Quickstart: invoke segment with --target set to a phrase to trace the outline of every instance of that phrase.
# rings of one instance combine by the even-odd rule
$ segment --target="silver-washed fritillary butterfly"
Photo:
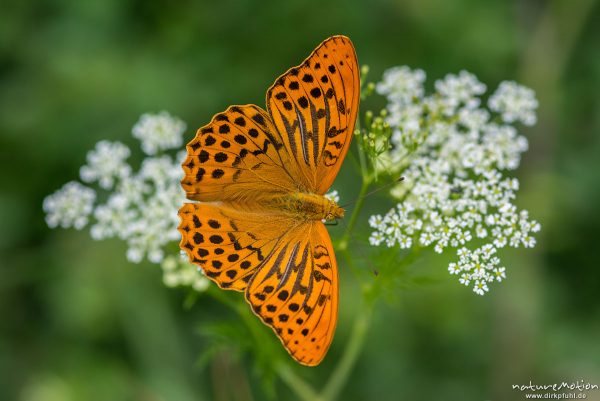
[[[314,366],[322,361],[333,339],[337,320],[338,300],[338,269],[330,237],[322,221],[344,217],[344,209],[323,196],[333,183],[350,145],[359,105],[360,88],[358,63],[353,45],[347,36],[333,36],[319,45],[303,63],[277,78],[266,94],[267,111],[255,105],[232,106],[214,116],[210,123],[199,129],[187,146],[187,157],[183,164],[185,175],[182,184],[188,199],[199,202],[184,204],[180,211],[181,249],[221,288],[245,292],[245,297],[255,314],[274,331],[292,357],[302,364]]]

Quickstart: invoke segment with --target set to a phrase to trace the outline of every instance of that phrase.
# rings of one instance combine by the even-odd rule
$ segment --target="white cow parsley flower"
[[[519,186],[518,179],[506,177],[505,172],[518,168],[522,153],[528,149],[527,140],[512,126],[491,121],[489,111],[481,107],[479,96],[487,89],[474,75],[463,71],[458,75],[449,75],[436,83],[437,93],[423,97],[406,97],[400,102],[391,95],[397,91],[405,93],[406,88],[424,84],[414,77],[411,86],[406,82],[413,74],[405,67],[391,71],[402,71],[402,79],[398,79],[398,88],[393,87],[396,81],[384,76],[381,93],[388,96],[387,120],[394,132],[391,138],[393,148],[383,157],[393,161],[405,180],[390,192],[398,199],[398,204],[386,214],[371,216],[369,223],[373,230],[370,239],[372,245],[396,246],[404,250],[413,246],[430,247],[440,254],[447,248],[458,249],[459,261],[449,264],[449,273],[458,276],[461,283],[474,286],[474,291],[481,295],[489,290],[487,283],[505,278],[505,268],[499,266],[499,259],[490,257],[499,249],[505,247],[531,247],[535,245],[534,234],[540,230],[539,222],[530,219],[527,211],[519,211],[513,203]],[[474,241],[485,244],[472,250]],[[507,95],[503,101],[511,102]]]
[[[503,120],[508,123],[513,123],[519,121],[528,126],[534,125],[537,120],[535,112],[538,106],[538,102],[535,96],[534,91],[515,82],[511,81],[503,81],[496,91],[489,99],[489,105],[490,109],[501,114]]]
[[[483,83],[479,82],[473,74],[463,70],[457,75],[449,74],[442,80],[436,80],[435,87],[446,107],[446,113],[452,114],[460,104],[467,109],[473,109],[479,106],[480,101],[477,96],[481,95],[485,92],[486,87]]]
[[[500,266],[499,267],[500,259],[495,256],[496,250],[492,245],[488,244],[472,251],[466,248],[461,248],[457,253],[459,259],[458,263],[452,263],[453,267],[452,274],[460,275],[460,282],[465,285],[468,285],[474,281],[473,291],[478,294],[483,295],[490,290],[486,284],[495,281],[501,282],[505,277],[505,268]]]
[[[128,176],[131,170],[130,166],[125,161],[130,155],[130,151],[128,147],[119,142],[100,141],[96,145],[95,149],[87,153],[87,164],[81,167],[80,172],[81,179],[85,182],[91,183],[97,181],[102,189],[110,189],[113,187],[115,180]]]
[[[414,98],[421,98],[424,92],[423,83],[425,80],[425,72],[419,69],[413,70],[405,66],[400,67],[394,67],[389,69],[384,72],[383,80],[376,85],[376,89],[377,93],[387,96],[390,100],[398,103],[405,104],[411,103]]]
[[[94,190],[84,186],[77,182],[73,181],[66,184],[59,190],[45,198],[43,204],[43,208],[46,213],[46,221],[49,227],[54,228],[60,226],[64,228],[68,228],[73,227],[79,230],[83,228],[88,222],[88,217],[92,212],[96,194]]]
[[[145,159],[139,172],[123,180],[109,197],[106,203],[97,207],[94,213],[97,223],[93,225],[91,231],[93,238],[99,239],[113,237],[117,237],[127,241],[129,248],[127,255],[128,259],[135,263],[141,262],[146,255],[152,263],[160,263],[164,256],[163,248],[171,242],[179,240],[177,210],[185,198],[184,193],[179,183],[182,173],[179,164],[167,155],[159,157]]]
[[[183,142],[182,137],[186,127],[184,122],[179,119],[172,116],[164,111],[157,114],[143,114],[132,130],[133,136],[141,141],[142,150],[149,155],[154,155],[159,151],[181,147]]]
[[[199,291],[203,291],[208,283],[207,279],[186,262],[176,261],[177,273],[167,273],[167,267],[172,261],[167,249],[177,249],[180,237],[177,227],[179,223],[177,211],[186,198],[180,183],[183,173],[180,165],[184,158],[185,150],[174,156],[161,154],[143,159],[140,170],[136,172],[125,162],[131,151],[124,145],[118,142],[100,141],[88,155],[86,165],[81,168],[81,177],[83,181],[97,182],[102,189],[111,190],[94,209],[96,192],[76,182],[69,183],[58,192],[47,197],[43,203],[49,227],[63,226],[81,228],[86,225],[91,214],[94,221],[89,231],[93,239],[119,238],[128,244],[126,256],[130,262],[138,263],[146,259],[153,263],[163,265],[165,284],[188,285]],[[133,129],[134,135],[141,140],[144,151],[153,154],[174,147],[181,146],[184,123],[164,112],[158,115],[144,115]]]

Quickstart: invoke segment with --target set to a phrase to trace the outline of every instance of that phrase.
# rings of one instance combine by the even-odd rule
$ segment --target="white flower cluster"
[[[128,147],[119,142],[111,142],[103,140],[97,143],[94,151],[88,152],[87,159],[88,164],[81,167],[80,172],[80,176],[83,181],[89,183],[98,182],[99,186],[104,189],[110,189],[113,187],[115,180],[127,177],[131,171],[130,166],[126,163],[126,159],[130,156],[130,151]]]
[[[49,227],[54,228],[58,227],[67,228],[73,227],[79,230],[87,225],[89,216],[92,212],[96,194],[94,190],[84,186],[78,182],[73,181],[66,184],[59,190],[45,198],[43,204],[43,209],[46,214],[46,221]]]
[[[168,287],[187,286],[192,288],[197,291],[203,291],[208,288],[209,282],[200,269],[187,261],[187,257],[185,254],[179,257],[171,255],[165,257],[161,264],[164,273],[163,276],[163,282]]]
[[[383,80],[376,84],[376,91],[380,94],[387,96],[390,102],[402,104],[411,104],[414,98],[421,98],[424,93],[423,83],[424,83],[426,76],[424,71],[419,69],[413,70],[406,66],[399,66],[390,68],[384,72]]]
[[[168,113],[164,111],[157,114],[143,114],[133,128],[132,132],[134,137],[140,140],[142,149],[147,155],[154,155],[159,151],[177,148],[181,147],[183,143],[182,137],[186,127],[184,122],[177,118],[173,117]]]
[[[437,92],[427,97],[416,86],[423,84],[422,72],[410,74],[405,68],[402,81],[387,74],[377,88],[388,100],[388,121],[394,131],[391,140],[394,147],[384,157],[387,169],[404,176],[405,180],[393,189],[392,193],[400,202],[384,216],[379,215],[371,216],[369,223],[374,230],[369,240],[372,245],[398,246],[404,248],[432,246],[438,254],[448,247],[458,249],[458,262],[451,264],[449,270],[454,274],[459,274],[461,284],[472,285],[475,292],[481,294],[488,291],[487,283],[504,278],[505,274],[498,258],[492,255],[505,246],[518,247],[532,247],[536,244],[533,235],[541,229],[539,223],[530,219],[527,211],[519,211],[513,203],[519,186],[518,179],[503,176],[503,172],[517,169],[522,153],[527,150],[527,142],[504,117],[504,123],[493,122],[489,111],[481,107],[480,97],[485,91],[485,86],[471,74],[463,71],[458,75],[449,75],[435,84]],[[490,100],[490,110],[501,112],[511,107],[506,105],[501,110],[492,108],[491,99],[500,97],[506,100],[505,89],[499,89]],[[470,251],[467,246],[476,247]]]
[[[495,94],[490,98],[489,103],[490,109],[501,114],[504,121],[510,123],[519,121],[526,125],[530,126],[535,124],[537,120],[535,112],[538,106],[538,102],[532,89],[523,86],[511,81],[506,81],[501,83]]]
[[[479,295],[483,295],[489,291],[487,283],[495,280],[499,282],[506,278],[505,268],[499,265],[501,260],[495,255],[496,249],[491,244],[487,244],[473,251],[463,247],[458,250],[457,254],[459,258],[459,263],[450,263],[448,269],[451,275],[459,275],[459,282],[468,286],[472,281],[474,282],[473,291]]]
[[[177,228],[178,220],[177,211],[185,198],[179,182],[182,175],[180,164],[169,156],[164,155],[159,157],[149,157],[144,160],[139,172],[122,179],[110,195],[105,203],[96,207],[94,214],[96,222],[91,228],[91,234],[93,238],[98,240],[112,237],[117,237],[126,241],[128,245],[127,258],[134,263],[140,263],[146,256],[152,263],[160,263],[164,256],[164,247],[180,238]]]
[[[171,147],[181,146],[183,123],[163,112],[157,115],[144,114],[134,129],[134,135],[140,139],[145,152],[155,154],[144,159],[137,173],[125,162],[131,151],[120,142],[101,141],[87,156],[87,164],[80,169],[81,180],[88,182],[97,182],[102,189],[111,190],[105,197],[105,201],[95,206],[96,192],[77,182],[71,182],[44,200],[44,208],[48,225],[53,228],[59,226],[81,228],[88,224],[90,214],[95,218],[90,230],[92,238],[97,240],[116,237],[128,243],[127,259],[135,263],[141,262],[144,258],[163,267],[164,281],[173,285],[189,285],[201,291],[209,281],[202,275],[186,273],[190,268],[179,262],[174,266],[165,257],[165,248],[177,249],[180,238],[177,228],[179,221],[177,211],[186,198],[180,184],[183,173],[181,163],[185,157],[185,150],[174,157],[160,152]],[[179,278],[174,280],[176,271]]]
[[[449,74],[442,80],[436,80],[435,87],[441,98],[447,113],[451,114],[459,105],[463,104],[466,109],[472,109],[478,107],[481,100],[477,97],[485,92],[486,87],[483,83],[479,82],[473,74],[463,70],[457,75]]]

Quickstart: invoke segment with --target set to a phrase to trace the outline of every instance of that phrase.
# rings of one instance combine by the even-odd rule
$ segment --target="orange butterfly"
[[[329,348],[335,331],[338,303],[338,269],[330,237],[322,221],[344,217],[344,209],[323,196],[333,183],[351,143],[359,102],[360,89],[358,64],[353,44],[346,36],[333,36],[319,45],[301,65],[290,69],[276,80],[266,93],[267,112],[256,105],[233,106],[214,116],[209,124],[199,129],[194,139],[187,146],[187,157],[183,164],[185,175],[182,182],[187,198],[201,203],[185,203],[179,211],[182,239],[180,245],[192,262],[200,266],[206,275],[224,289],[242,291],[255,314],[276,333],[291,356],[302,364],[312,366],[319,364]]]

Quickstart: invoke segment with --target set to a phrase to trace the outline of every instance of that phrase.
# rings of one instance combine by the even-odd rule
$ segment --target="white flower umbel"
[[[95,149],[87,153],[87,164],[81,167],[80,172],[80,176],[83,181],[89,183],[98,182],[101,188],[106,189],[110,189],[113,187],[115,180],[126,177],[130,174],[131,169],[126,160],[130,154],[129,148],[123,144],[119,142],[100,141],[96,145]]]
[[[401,173],[406,179],[391,191],[398,200],[397,206],[384,215],[371,216],[369,223],[374,230],[370,237],[370,244],[407,249],[415,246],[432,247],[438,254],[449,248],[458,250],[458,261],[450,264],[449,272],[458,276],[461,283],[473,286],[474,291],[481,295],[489,290],[488,284],[495,280],[499,281],[505,277],[505,268],[499,266],[500,260],[494,255],[498,249],[505,247],[531,247],[535,245],[534,234],[540,230],[540,224],[530,219],[527,211],[518,209],[513,203],[519,187],[518,179],[507,177],[506,173],[517,168],[523,152],[527,150],[528,143],[506,119],[501,124],[492,120],[490,111],[480,107],[481,103],[479,96],[485,92],[485,86],[473,75],[464,71],[457,75],[448,75],[444,80],[436,82],[437,91],[430,96],[398,99],[392,82],[384,76],[384,86],[388,101],[388,121],[394,133],[391,138],[392,148],[383,158],[394,163],[394,173]],[[414,93],[422,93],[422,74],[413,74],[405,69],[401,69],[404,79],[396,90],[404,92],[407,87]],[[503,110],[512,110],[514,106],[506,88],[495,93],[502,93]],[[522,102],[522,98],[536,99],[531,95],[512,96],[515,102]],[[530,90],[519,86],[518,92],[522,94]],[[533,113],[534,108],[528,108],[528,112]]]
[[[73,227],[79,230],[83,228],[88,222],[88,218],[93,210],[93,205],[96,198],[96,194],[94,190],[84,186],[77,182],[73,181],[66,184],[59,190],[45,198],[43,204],[43,208],[46,214],[46,221],[49,227],[54,228],[60,226],[64,228],[68,228]]]
[[[457,75],[449,74],[442,80],[436,80],[435,87],[442,100],[445,105],[447,114],[454,113],[457,107],[462,106],[468,109],[478,108],[480,101],[478,96],[483,94],[487,87],[482,83],[478,81],[474,75],[464,70]]]
[[[511,81],[503,81],[496,91],[489,99],[489,105],[490,109],[501,114],[503,121],[508,123],[521,122],[526,125],[530,126],[535,124],[537,120],[536,115],[536,111],[538,104],[534,91],[515,82]]]
[[[501,282],[505,277],[505,268],[500,266],[500,259],[495,255],[496,249],[492,245],[488,244],[472,251],[466,248],[460,248],[457,254],[459,258],[458,263],[451,263],[449,267],[449,272],[454,275],[458,275],[461,283],[467,286],[473,283],[473,291],[479,295],[483,295],[490,290],[486,284],[496,281]]]
[[[179,119],[170,115],[170,114],[164,111],[157,114],[144,114],[134,126],[132,132],[134,137],[140,140],[142,149],[147,155],[154,155],[163,150],[178,148],[182,146],[183,142],[182,137],[186,127],[185,123]]]
[[[387,96],[390,101],[402,104],[409,104],[416,98],[422,98],[424,91],[422,85],[426,77],[424,71],[419,69],[413,70],[406,66],[391,68],[385,71],[382,81],[376,85],[376,89],[377,93]]]
[[[109,195],[106,203],[97,207],[93,214],[97,222],[91,227],[92,238],[98,239],[117,237],[126,241],[129,247],[126,257],[131,261],[137,263],[147,257],[152,263],[160,263],[164,256],[163,248],[180,238],[177,228],[178,221],[177,212],[185,197],[179,182],[182,176],[182,172],[179,163],[167,154],[159,157],[150,157],[145,159],[139,172],[124,179],[117,186],[115,191]]]
[[[126,257],[130,262],[138,263],[146,259],[153,263],[162,265],[166,284],[190,286],[199,291],[205,289],[209,281],[192,266],[176,258],[177,281],[172,270],[167,269],[174,257],[168,253],[177,252],[180,235],[177,228],[179,221],[177,211],[186,198],[179,182],[184,174],[180,166],[186,151],[175,156],[163,153],[165,149],[181,146],[183,126],[181,121],[164,112],[157,116],[144,115],[133,130],[136,137],[140,138],[145,152],[157,155],[143,159],[140,170],[136,172],[125,162],[130,153],[126,146],[117,142],[100,141],[88,155],[86,165],[81,168],[81,177],[83,181],[96,182],[102,189],[111,190],[102,197],[105,201],[93,207],[97,192],[76,182],[69,183],[59,191],[45,199],[44,208],[49,227],[57,226],[81,228],[87,224],[89,217],[94,216],[90,231],[93,239],[119,238],[127,243]]]

